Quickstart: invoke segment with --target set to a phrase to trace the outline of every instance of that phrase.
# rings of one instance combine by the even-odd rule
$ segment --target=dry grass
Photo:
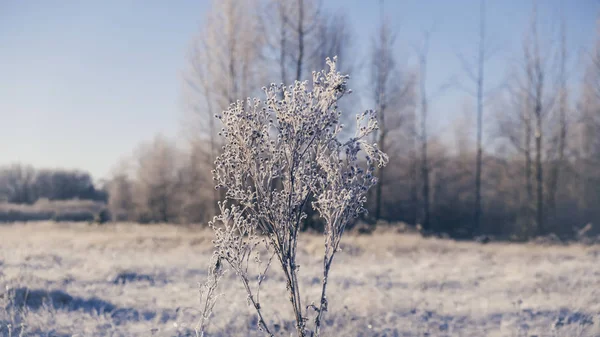
[[[330,311],[327,315],[325,333],[330,336],[600,336],[600,247],[575,245],[563,246],[493,243],[486,245],[423,238],[410,234],[400,234],[387,230],[368,236],[346,236],[343,241],[343,252],[337,255],[330,283]],[[22,322],[25,336],[194,336],[193,328],[198,317],[198,282],[203,282],[210,253],[211,233],[204,230],[162,225],[117,224],[102,226],[43,222],[0,226],[0,285],[4,291],[0,301],[0,336],[8,336],[7,324],[12,324],[12,336],[17,336]],[[221,289],[228,294],[217,306],[209,331],[212,336],[261,336],[255,329],[256,322],[234,275],[228,275]],[[283,336],[289,336],[291,314],[279,274],[273,272],[264,284],[271,292],[261,292],[263,306],[272,326]],[[304,235],[300,241],[301,287],[310,299],[318,300],[321,240],[319,235]]]

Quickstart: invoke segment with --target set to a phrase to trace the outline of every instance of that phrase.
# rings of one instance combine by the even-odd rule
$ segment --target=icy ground
[[[485,245],[430,239],[387,231],[367,236],[345,236],[343,251],[336,257],[329,287],[329,308],[325,330],[327,336],[585,336],[600,337],[600,247],[493,243]],[[198,319],[198,283],[204,280],[210,253],[210,232],[167,226],[147,226],[124,224],[94,227],[86,224],[33,223],[0,226],[0,336],[195,336],[194,327]],[[220,289],[225,294],[217,305],[209,331],[209,336],[261,336],[256,329],[256,321],[234,274],[230,272]],[[281,336],[290,336],[290,309],[279,274],[273,273],[265,282],[261,294],[261,302],[270,325]],[[307,296],[304,305],[318,300],[321,236],[304,235],[301,245],[300,267],[302,290]]]

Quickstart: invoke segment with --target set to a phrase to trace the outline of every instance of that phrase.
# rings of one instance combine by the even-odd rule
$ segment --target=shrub
[[[0,222],[37,221],[49,220],[58,221],[93,221],[94,215],[104,211],[106,207],[105,203],[91,200],[80,200],[76,199],[70,200],[57,200],[53,201],[45,199],[39,199],[34,205],[20,204],[0,203]]]
[[[365,211],[366,193],[376,182],[373,172],[376,166],[384,166],[388,157],[375,146],[367,142],[368,136],[378,128],[374,111],[367,111],[357,116],[356,135],[343,143],[339,138],[343,127],[340,123],[341,114],[337,105],[339,98],[350,92],[346,87],[348,77],[337,72],[335,62],[328,59],[329,71],[313,72],[312,89],[305,80],[289,87],[272,85],[264,89],[267,100],[251,99],[234,103],[221,115],[215,116],[224,124],[220,134],[226,139],[223,152],[217,159],[213,174],[218,188],[226,189],[225,201],[219,204],[221,213],[210,223],[215,233],[215,252],[210,277],[204,288],[204,313],[198,328],[201,335],[206,321],[215,303],[214,291],[224,270],[223,264],[228,265],[239,277],[257,314],[259,329],[269,335],[274,336],[264,318],[258,293],[273,257],[283,272],[294,316],[298,336],[319,336],[324,315],[328,307],[326,292],[331,266],[347,224]],[[322,289],[317,304],[311,303],[303,313],[298,279],[298,267],[296,258],[298,234],[307,216],[305,212],[309,200],[313,200],[312,205],[324,223],[324,245]],[[251,283],[248,268],[251,259],[261,266],[259,245],[264,245],[271,256],[261,270],[256,284]]]
[[[106,209],[102,209],[101,211],[95,214],[94,213],[94,217],[93,222],[97,224],[103,224],[109,221],[110,221],[110,214],[108,210]]]

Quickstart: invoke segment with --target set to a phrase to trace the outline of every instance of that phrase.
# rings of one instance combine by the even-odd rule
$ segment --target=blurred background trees
[[[436,30],[427,31],[412,52],[398,53],[397,43],[408,44],[416,41],[400,41],[381,0],[373,6],[380,6],[381,13],[368,46],[354,46],[356,31],[343,10],[330,11],[318,0],[215,0],[190,44],[181,78],[181,100],[184,113],[181,138],[172,140],[158,135],[123,159],[106,182],[94,182],[88,173],[76,171],[39,169],[24,165],[13,165],[0,169],[0,200],[5,203],[31,205],[42,199],[55,200],[79,199],[105,202],[114,220],[146,222],[205,223],[213,217],[222,192],[214,190],[210,171],[222,145],[219,133],[221,127],[214,117],[235,100],[261,95],[260,88],[271,83],[291,85],[295,80],[311,80],[311,71],[323,69],[326,57],[338,56],[340,70],[352,74],[350,86],[358,92],[345,99],[341,108],[348,123],[352,123],[360,101],[377,110],[381,128],[371,140],[390,155],[390,165],[375,172],[381,183],[370,193],[368,222],[402,222],[431,232],[466,238],[485,234],[508,238],[523,239],[554,233],[567,238],[589,223],[600,230],[600,27],[593,44],[583,53],[570,49],[567,37],[568,25],[564,16],[552,24],[554,31],[541,31],[539,13],[534,3],[519,53],[513,55],[503,83],[490,83],[485,76],[488,62],[495,52],[493,39],[489,39],[484,0],[478,2],[481,17],[478,26],[472,27],[478,38],[466,55],[458,57],[464,72],[441,88],[430,88],[427,82],[429,48]],[[440,90],[464,89],[466,98],[459,108],[463,113],[446,127],[455,142],[444,141],[429,125],[430,119],[450,109],[432,104]],[[584,73],[580,81],[574,74],[573,59]],[[359,58],[358,48],[369,48],[363,59]]]
[[[107,194],[101,189],[97,189],[95,186],[91,176],[85,172],[74,170],[50,169],[36,169],[27,165],[16,164],[0,168],[0,201],[18,204],[33,204],[41,199],[56,200],[82,199],[103,201],[107,201]]]

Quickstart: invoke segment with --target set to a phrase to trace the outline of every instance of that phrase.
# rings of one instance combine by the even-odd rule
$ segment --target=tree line
[[[348,124],[353,122],[355,107],[361,99],[371,102],[378,115],[379,129],[371,139],[390,156],[390,165],[375,171],[379,184],[369,192],[367,223],[374,224],[378,221],[401,222],[420,227],[423,231],[463,237],[485,234],[522,239],[553,233],[567,238],[589,223],[600,231],[600,53],[600,27],[594,42],[582,54],[569,47],[567,22],[563,16],[555,22],[556,32],[542,32],[536,2],[532,2],[529,24],[523,33],[520,50],[513,55],[502,86],[495,88],[486,78],[490,60],[495,56],[488,35],[485,0],[479,2],[478,41],[474,44],[469,57],[457,55],[463,69],[460,82],[452,82],[433,89],[428,82],[429,58],[432,31],[425,31],[411,53],[418,60],[414,66],[402,61],[407,55],[397,55],[398,36],[380,1],[381,14],[376,30],[372,32],[366,57],[359,60],[353,27],[343,10],[330,11],[318,0],[221,0],[213,2],[197,34],[191,41],[183,74],[181,95],[185,111],[181,137],[177,140],[159,136],[140,146],[117,166],[105,187],[113,219],[146,222],[204,223],[214,216],[223,192],[214,189],[211,171],[222,146],[219,121],[214,117],[238,99],[260,94],[261,87],[269,83],[287,84],[312,78],[311,71],[323,69],[326,57],[338,56],[338,68],[344,73],[354,74],[349,87],[361,80],[367,84],[359,97],[351,95],[340,103]],[[435,108],[434,102],[444,90],[462,90],[468,106],[452,125],[455,143],[443,142],[430,128],[432,118],[450,107]],[[574,70],[568,64],[575,58],[582,60]],[[585,74],[581,79],[573,76],[578,70]],[[19,196],[12,199],[19,201],[30,198]]]
[[[96,188],[90,174],[79,170],[49,169],[37,169],[30,165],[14,164],[3,167],[0,167],[0,202],[15,204],[24,204],[31,205],[43,199],[58,201],[76,199],[102,201],[106,202],[108,197],[104,190]]]
[[[215,214],[216,203],[223,195],[214,190],[210,171],[220,150],[220,127],[215,115],[226,109],[231,102],[250,96],[267,83],[290,83],[311,78],[311,70],[322,69],[325,58],[337,55],[343,72],[358,73],[368,84],[362,97],[352,97],[342,107],[350,117],[359,98],[373,102],[378,114],[380,128],[372,140],[390,156],[390,166],[375,171],[380,183],[369,193],[369,216],[363,220],[372,223],[380,220],[418,225],[425,231],[446,233],[458,237],[486,234],[517,238],[527,238],[552,233],[567,237],[589,223],[600,225],[600,75],[600,30],[585,54],[579,55],[568,47],[566,21],[563,15],[556,23],[557,33],[541,32],[537,5],[533,2],[528,28],[523,33],[522,47],[507,71],[507,80],[496,91],[486,80],[486,67],[494,54],[488,40],[485,1],[480,1],[477,43],[473,45],[472,57],[457,56],[464,69],[462,84],[452,83],[432,90],[427,82],[431,31],[425,31],[419,44],[414,46],[417,65],[407,67],[396,53],[397,35],[383,9],[377,29],[373,32],[366,59],[356,59],[353,30],[344,11],[327,11],[318,0],[279,1],[275,0],[214,1],[190,49],[183,77],[182,97],[186,107],[184,135],[185,146],[178,148],[173,141],[160,137],[141,147],[130,161],[130,168],[115,175],[110,185],[110,203],[115,212],[138,220],[204,222]],[[465,109],[464,118],[455,118],[455,144],[447,144],[431,133],[430,127],[433,102],[441,90],[464,89],[467,101],[476,111]],[[584,78],[574,82],[568,61],[580,56]],[[467,130],[474,130],[474,140],[469,136]]]

